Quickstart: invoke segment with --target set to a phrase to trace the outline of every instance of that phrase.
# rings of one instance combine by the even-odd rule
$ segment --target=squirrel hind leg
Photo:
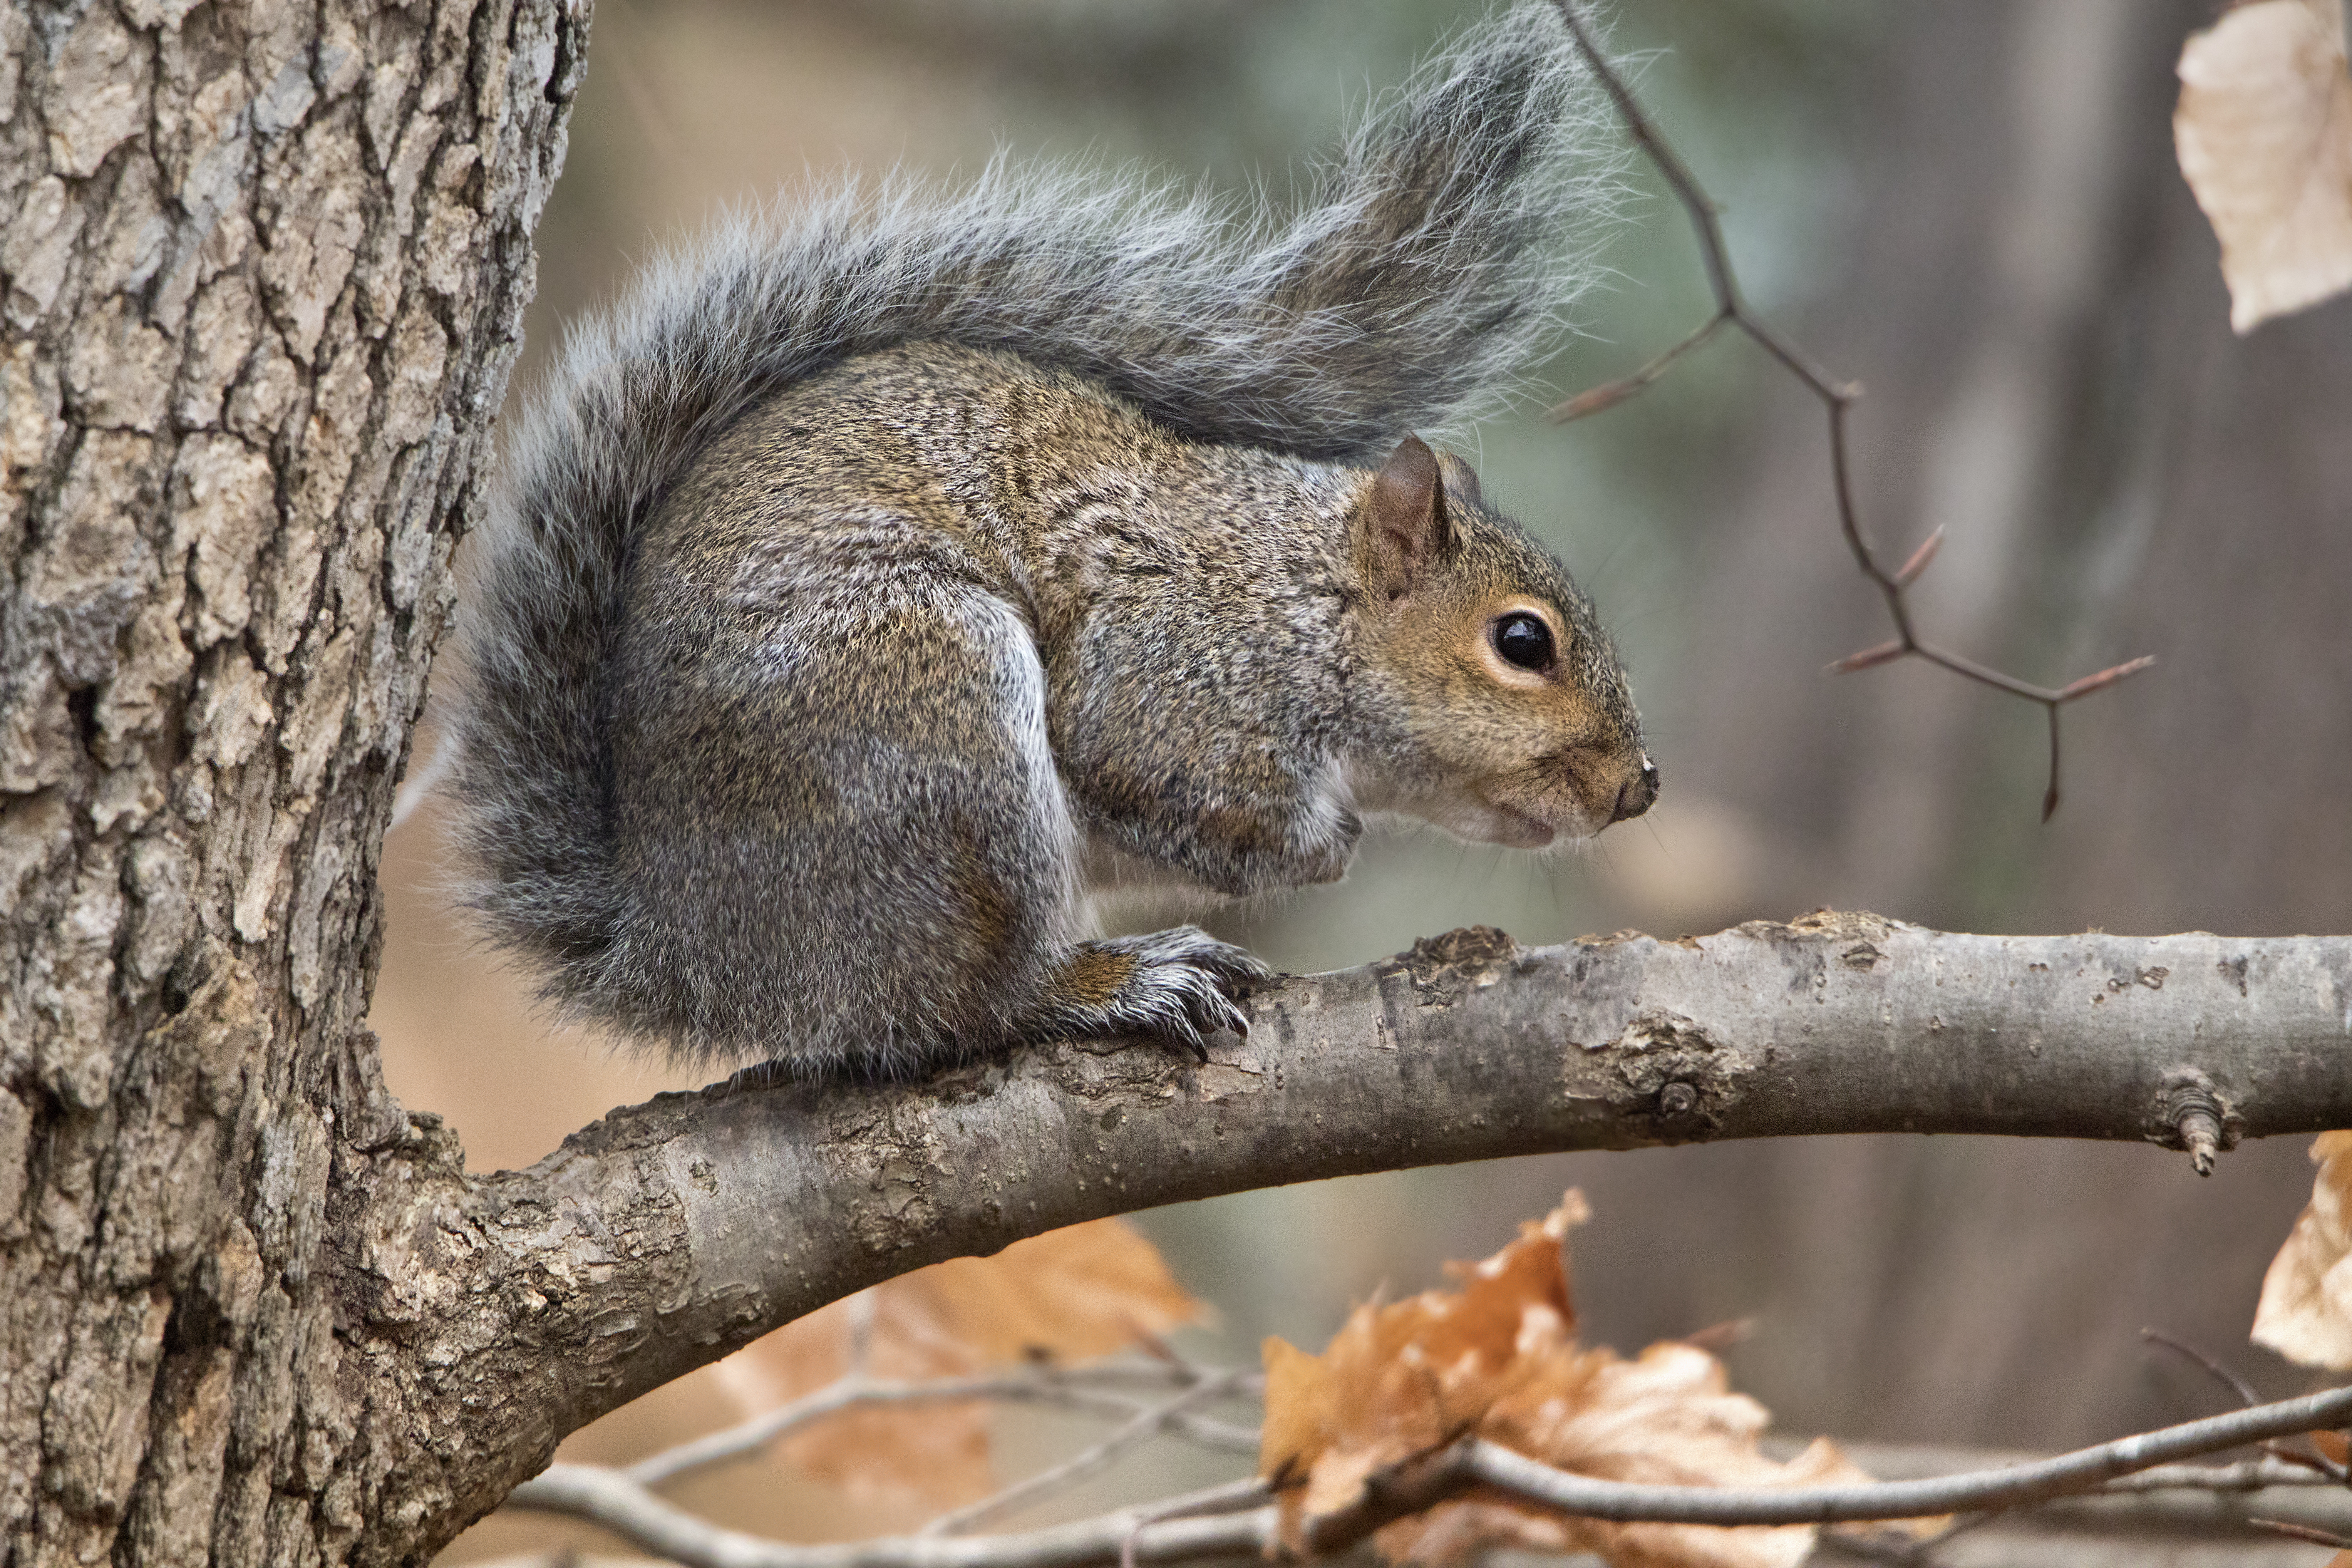
[[[1251,984],[1270,979],[1273,972],[1247,950],[1214,939],[1188,924],[1145,935],[1080,942],[1051,975],[1034,1007],[1015,1026],[1020,1037],[1039,1040],[1118,1035],[1147,1035],[1207,1061],[1207,1037],[1223,1029],[1247,1037],[1249,1018],[1236,1004]]]

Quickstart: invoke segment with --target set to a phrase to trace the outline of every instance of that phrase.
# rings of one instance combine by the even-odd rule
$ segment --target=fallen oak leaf
[[[1320,1524],[1380,1500],[1370,1489],[1412,1475],[1417,1462],[1467,1435],[1488,1439],[1562,1469],[1600,1479],[1656,1484],[1786,1486],[1867,1479],[1824,1441],[1783,1466],[1756,1449],[1769,1415],[1756,1401],[1730,1392],[1720,1363],[1687,1342],[1660,1343],[1630,1363],[1605,1349],[1579,1347],[1561,1239],[1586,1215],[1581,1197],[1572,1192],[1551,1215],[1477,1267],[1451,1266],[1460,1287],[1356,1310],[1319,1357],[1276,1340],[1265,1342],[1266,1417],[1260,1474],[1281,1489],[1281,1538],[1294,1553],[1310,1551]],[[1795,1568],[1813,1547],[1812,1528],[1624,1524],[1559,1514],[1492,1489],[1454,1495],[1378,1529],[1371,1540],[1389,1561],[1451,1564],[1490,1546],[1597,1552],[1617,1568]]]
[[[2352,68],[2348,68],[2341,0],[2260,0],[2231,10],[2212,27],[2189,37],[2177,67],[2183,86],[2174,121],[2179,165],[2221,244],[2221,269],[2231,296],[2232,329],[2242,335],[2264,320],[2298,310],[2352,286]]]
[[[1786,1487],[1868,1480],[1828,1439],[1819,1439],[1786,1465],[1763,1457],[1755,1447],[1770,1418],[1759,1403],[1730,1391],[1720,1362],[1685,1342],[1654,1344],[1630,1363],[1601,1348],[1583,1352],[1551,1377],[1534,1380],[1498,1405],[1481,1435],[1576,1474],[1637,1484]],[[1566,1517],[1498,1494],[1443,1502],[1422,1516],[1389,1525],[1373,1539],[1391,1562],[1460,1563],[1475,1552],[1496,1546],[1598,1553],[1614,1568],[1796,1568],[1812,1553],[1815,1531],[1807,1526],[1722,1527],[1601,1521]]]
[[[714,1377],[746,1416],[761,1414],[834,1384],[851,1371],[857,1339],[865,1340],[864,1374],[878,1382],[908,1384],[972,1376],[1024,1363],[1087,1361],[1151,1342],[1167,1331],[1205,1317],[1206,1309],[1181,1289],[1153,1245],[1118,1219],[1104,1219],[1017,1241],[992,1257],[953,1259],[903,1276],[791,1322],[714,1365]],[[785,1434],[775,1450],[791,1468],[865,1498],[904,1497],[944,1508],[969,1503],[995,1490],[985,1404],[963,1403],[850,1408]]]
[[[2251,1338],[2298,1363],[2340,1371],[2352,1370],[2352,1131],[2321,1133],[2309,1152],[2319,1167],[2310,1200],[2266,1271]]]

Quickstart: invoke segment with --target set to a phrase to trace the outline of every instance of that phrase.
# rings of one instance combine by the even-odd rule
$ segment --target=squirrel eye
[[[1491,636],[1496,651],[1507,662],[1521,668],[1540,672],[1551,667],[1556,652],[1551,630],[1540,617],[1522,611],[1500,617],[1493,626]]]

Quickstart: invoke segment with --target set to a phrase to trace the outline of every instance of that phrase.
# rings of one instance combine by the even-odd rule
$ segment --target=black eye
[[[1496,651],[1507,662],[1521,668],[1539,672],[1549,668],[1554,661],[1556,649],[1550,629],[1539,616],[1520,611],[1500,617],[1494,625],[1491,634]]]

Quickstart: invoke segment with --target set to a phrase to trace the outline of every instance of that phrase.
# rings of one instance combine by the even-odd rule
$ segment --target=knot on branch
[[[2163,1085],[2160,1114],[2161,1131],[2151,1135],[2151,1142],[2189,1152],[2199,1175],[2210,1176],[2220,1152],[2234,1147],[2239,1138],[2239,1120],[2205,1073],[2183,1067],[2168,1075]]]
[[[1869,944],[1882,943],[1901,927],[1901,922],[1864,910],[1837,910],[1822,906],[1783,925],[1767,921],[1750,921],[1738,928],[1741,932],[1767,940],[1798,938],[1811,940],[1824,939]]]
[[[1376,972],[1383,978],[1402,972],[1409,976],[1423,1006],[1448,1006],[1460,997],[1471,974],[1517,962],[1522,950],[1508,934],[1494,927],[1475,925],[1418,940],[1411,949],[1379,966]]]
[[[1636,1014],[1616,1038],[1600,1048],[1617,1057],[1616,1070],[1624,1089],[1623,1110],[1633,1116],[1647,1118],[1659,1137],[1670,1142],[1706,1138],[1720,1131],[1730,1094],[1728,1076],[1716,1058],[1727,1046],[1696,1020],[1664,1008],[1646,1008]]]

